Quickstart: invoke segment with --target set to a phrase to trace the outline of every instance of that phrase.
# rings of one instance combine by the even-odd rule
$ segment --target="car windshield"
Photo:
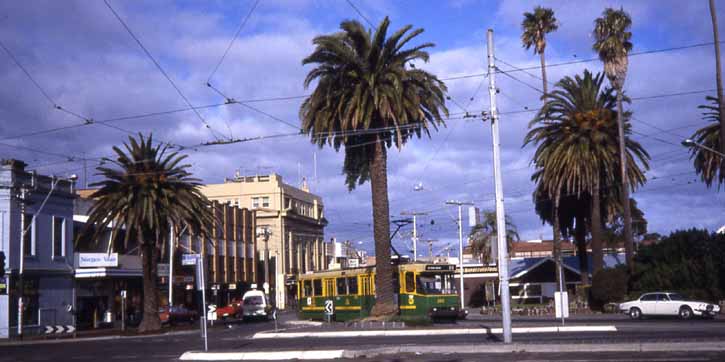
[[[263,303],[263,297],[261,296],[249,296],[244,299],[244,305],[262,305]]]
[[[423,294],[453,294],[457,293],[456,285],[453,274],[431,273],[420,273],[417,278],[417,285],[418,293]]]
[[[671,293],[670,295],[669,293],[670,300],[675,301],[683,301],[686,299],[681,294],[675,293]]]

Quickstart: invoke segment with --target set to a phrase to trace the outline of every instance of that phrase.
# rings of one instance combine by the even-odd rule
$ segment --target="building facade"
[[[6,255],[5,282],[6,289],[0,290],[0,338],[7,338],[21,334],[37,334],[44,332],[44,326],[55,325],[74,325],[73,268],[73,219],[74,181],[39,175],[25,170],[26,163],[16,160],[3,160],[0,166],[0,250]],[[22,296],[22,318],[19,318],[19,300]]]
[[[202,186],[201,191],[208,198],[223,204],[248,208],[256,212],[256,245],[258,269],[257,281],[261,285],[267,284],[267,290],[279,309],[284,309],[288,303],[294,303],[296,278],[299,273],[326,269],[326,249],[324,245],[324,228],[328,222],[324,216],[324,209],[322,198],[311,193],[307,187],[298,188],[285,183],[279,174],[241,176],[226,180],[222,183]],[[265,275],[269,275],[269,280],[265,280]]]

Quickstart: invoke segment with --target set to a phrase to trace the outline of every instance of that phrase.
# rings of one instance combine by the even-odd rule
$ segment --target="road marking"
[[[286,351],[264,352],[186,352],[178,359],[183,360],[221,361],[261,360],[314,360],[337,359],[343,357],[343,350],[313,350],[309,351]]]
[[[372,337],[383,336],[387,337],[408,336],[425,336],[448,335],[474,335],[503,334],[502,328],[474,328],[454,329],[434,329],[390,330],[370,330],[348,331],[312,332],[288,332],[284,333],[260,332],[253,335],[251,339],[292,338],[341,338],[364,337]],[[554,326],[552,327],[524,327],[512,328],[512,333],[520,334],[535,333],[554,333],[577,332],[617,332],[616,326],[576,326],[562,327]]]

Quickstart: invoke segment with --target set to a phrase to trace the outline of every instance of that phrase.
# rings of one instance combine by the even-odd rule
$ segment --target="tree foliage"
[[[725,182],[725,160],[715,152],[703,148],[696,145],[689,145],[690,151],[690,157],[693,161],[693,165],[697,174],[699,174],[703,182],[710,188],[713,183],[717,183],[719,189]],[[694,142],[698,143],[714,150],[720,150],[720,127],[719,104],[717,98],[707,95],[706,100],[712,103],[708,105],[702,105],[697,107],[704,110],[703,115],[703,119],[713,123],[697,130],[691,137]]]
[[[472,228],[469,234],[469,241],[472,251],[473,257],[479,257],[485,263],[490,263],[492,258],[491,251],[491,244],[497,242],[497,223],[495,211],[484,211],[483,216],[483,221]],[[511,252],[513,243],[520,240],[517,229],[508,215],[505,216],[506,231],[507,250]]]

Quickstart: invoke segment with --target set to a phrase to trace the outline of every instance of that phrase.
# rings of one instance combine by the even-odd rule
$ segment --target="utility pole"
[[[413,260],[417,262],[417,243],[418,239],[417,232],[417,216],[423,216],[428,214],[425,212],[416,212],[412,211],[414,212],[402,212],[401,215],[404,216],[412,216],[413,218],[413,234],[412,238],[413,246],[413,252],[414,256]]]
[[[450,200],[445,203],[451,205],[458,205],[458,217],[457,221],[458,225],[459,243],[459,268],[460,290],[460,303],[462,312],[465,308],[464,293],[464,284],[463,261],[463,254],[462,221],[462,205],[474,205],[470,202],[465,202]]]
[[[489,83],[490,107],[490,116],[492,133],[495,188],[496,210],[498,257],[498,265],[501,294],[502,320],[503,324],[504,343],[512,343],[512,338],[509,281],[508,268],[508,252],[507,248],[504,203],[500,159],[499,120],[496,102],[497,90],[495,84],[496,67],[494,61],[494,51],[493,30],[488,28],[487,37],[488,73]]]
[[[23,279],[24,272],[25,244],[25,238],[26,230],[25,226],[26,202],[26,196],[27,190],[25,186],[21,186],[20,201],[20,225],[21,229],[19,255],[20,253],[19,262],[19,270],[18,287],[19,291],[18,295],[17,334],[22,340],[23,332],[23,312],[24,304],[23,306],[24,284],[24,277]]]
[[[172,223],[170,228],[169,243],[169,264],[168,287],[168,306],[170,311],[173,304],[173,280],[174,262],[175,240],[174,226]]]
[[[263,287],[265,294],[269,295],[269,290],[270,286],[269,279],[269,251],[268,242],[270,237],[272,233],[268,226],[262,226],[260,231],[258,232],[258,236],[262,236],[264,241],[264,282]]]

